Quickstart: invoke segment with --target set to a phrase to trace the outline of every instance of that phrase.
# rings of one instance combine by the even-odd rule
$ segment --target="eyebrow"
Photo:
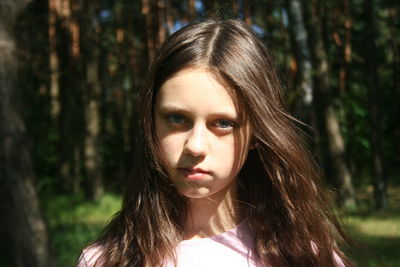
[[[187,109],[172,105],[163,105],[165,106],[160,106],[157,111],[163,114],[174,113],[180,113],[187,116],[191,114],[191,112],[187,110]],[[232,112],[220,111],[214,111],[216,112],[211,112],[207,115],[209,116],[218,117],[225,117],[234,120],[238,120],[240,116],[236,113],[237,114],[230,113]]]

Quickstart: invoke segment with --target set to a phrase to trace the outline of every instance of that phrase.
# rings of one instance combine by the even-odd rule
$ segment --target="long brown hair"
[[[141,102],[139,128],[141,132],[138,138],[139,148],[139,161],[136,165],[134,175],[129,179],[124,196],[122,210],[116,215],[95,244],[101,247],[103,252],[99,261],[108,266],[157,266],[169,259],[174,259],[174,249],[182,239],[182,220],[186,213],[186,203],[173,186],[169,180],[162,162],[157,144],[154,119],[154,106],[157,92],[164,82],[179,71],[186,68],[199,66],[206,67],[230,87],[234,89],[253,126],[253,139],[255,143],[255,149],[251,150],[239,176],[241,202],[246,203],[246,215],[248,224],[255,235],[255,251],[260,260],[273,266],[335,266],[334,253],[338,255],[348,267],[352,265],[337,247],[337,241],[342,241],[345,236],[331,208],[332,206],[326,190],[320,184],[320,174],[310,154],[302,143],[295,126],[296,120],[288,114],[282,101],[281,88],[267,50],[262,42],[248,26],[239,20],[208,20],[203,22],[189,25],[170,36],[159,52],[151,68],[146,85],[139,93]]]

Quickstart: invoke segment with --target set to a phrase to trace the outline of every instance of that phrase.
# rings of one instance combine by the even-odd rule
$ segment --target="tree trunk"
[[[244,20],[247,25],[251,25],[252,23],[252,21],[250,11],[250,5],[249,0],[243,0],[242,3],[243,6],[243,10]]]
[[[195,19],[196,15],[195,4],[195,0],[188,0],[188,19],[189,21],[193,21]]]
[[[239,17],[240,13],[239,2],[236,0],[232,0],[231,3],[232,12],[234,17]]]
[[[218,11],[216,9],[216,1],[214,0],[203,0],[204,5],[206,12],[208,16],[214,16],[216,15]]]
[[[400,10],[398,7],[398,3],[397,0],[390,0],[389,3],[390,4],[389,11],[389,22],[388,22],[390,29],[390,37],[391,49],[393,54],[392,69],[392,78],[393,86],[395,90],[395,95],[396,99],[400,99],[400,49],[399,30],[398,18]],[[400,125],[398,122],[395,132],[395,140],[400,140]],[[395,112],[395,116],[400,119],[400,105],[396,105],[397,109]],[[400,142],[396,142],[396,149],[397,155],[400,155]],[[400,160],[400,157],[397,158]]]
[[[84,160],[86,177],[88,181],[88,191],[89,193],[88,198],[98,200],[103,193],[103,189],[101,165],[100,145],[100,135],[99,137],[100,129],[99,107],[98,103],[100,99],[101,88],[99,83],[98,70],[98,54],[94,54],[92,58],[87,63],[87,87],[85,96],[85,105],[86,133],[84,147],[84,154],[85,158]]]
[[[48,19],[48,27],[49,49],[49,59],[50,81],[50,93],[51,115],[55,123],[57,123],[59,118],[60,108],[59,98],[60,93],[59,84],[59,58],[57,50],[57,22],[59,14],[60,4],[60,0],[49,0],[48,3],[49,10]]]
[[[155,56],[155,44],[153,28],[152,17],[151,8],[151,4],[149,0],[143,0],[141,1],[142,5],[142,9],[141,11],[143,18],[144,16],[145,27],[144,31],[146,32],[146,49],[148,57],[148,62],[152,62]]]
[[[314,71],[313,81],[314,85],[314,91],[313,104],[315,109],[319,133],[326,149],[328,159],[325,160],[325,166],[326,176],[331,178],[338,184],[339,188],[340,200],[345,208],[355,208],[356,204],[355,200],[354,189],[352,183],[352,177],[346,162],[345,145],[341,134],[339,122],[337,118],[333,103],[333,95],[331,86],[329,82],[329,67],[322,37],[321,23],[315,8],[315,1],[311,1],[302,0],[303,15],[308,31],[308,40],[312,56]],[[331,166],[326,163],[330,162]]]
[[[302,15],[302,9],[300,0],[287,0],[286,3],[287,8],[289,17],[291,37],[293,38],[292,42],[294,46],[295,54],[298,68],[297,81],[298,86],[302,93],[302,102],[304,105],[307,113],[309,111],[312,103],[312,98],[313,94],[312,90],[313,86],[312,79],[312,68],[311,57],[309,47],[307,41],[307,34]],[[302,107],[301,110],[305,110]],[[307,118],[310,116],[304,116]]]
[[[166,25],[167,19],[166,14],[166,10],[165,1],[161,0],[157,0],[157,6],[156,11],[157,9],[156,15],[157,13],[157,28],[158,32],[157,36],[156,49],[159,49],[161,46],[165,41],[167,37],[168,33]]]
[[[0,177],[1,181],[0,192],[0,216],[1,242],[7,246],[6,248],[10,253],[11,264],[17,266],[51,266],[55,263],[50,258],[47,228],[39,209],[39,203],[33,183],[34,175],[28,145],[28,138],[23,120],[19,111],[24,110],[20,102],[21,92],[17,83],[18,76],[15,41],[12,32],[14,22],[19,12],[29,1],[2,1],[0,12],[0,128]]]
[[[58,61],[58,71],[60,74],[58,77],[60,111],[58,115],[58,123],[59,137],[58,142],[59,158],[58,167],[61,183],[61,187],[64,192],[73,193],[79,191],[80,179],[82,175],[81,161],[83,133],[82,98],[82,92],[84,76],[81,66],[80,31],[77,16],[79,6],[77,0],[60,0],[60,6],[57,10],[57,36],[56,36],[58,44],[56,50]]]
[[[171,10],[172,9],[171,5],[172,4],[168,1],[167,0],[165,6],[166,4],[165,13],[167,26],[169,35],[173,33],[174,23],[174,18],[172,13]]]
[[[89,199],[99,199],[103,193],[103,182],[101,162],[100,141],[100,109],[99,104],[101,97],[101,88],[99,74],[99,59],[100,55],[99,50],[99,36],[97,36],[97,30],[92,28],[92,20],[95,15],[96,7],[93,3],[86,3],[84,7],[84,13],[86,17],[85,24],[85,35],[86,40],[84,42],[86,46],[85,53],[86,75],[86,88],[84,94],[85,118],[86,131],[84,141],[84,163],[87,182],[87,187],[86,194]]]
[[[386,208],[388,204],[386,191],[387,187],[382,148],[382,127],[380,105],[380,101],[379,84],[377,60],[376,61],[377,50],[375,40],[377,33],[375,29],[376,25],[375,14],[375,3],[371,0],[365,0],[365,12],[366,30],[365,34],[366,52],[365,56],[367,72],[366,78],[368,83],[369,95],[370,128],[371,134],[372,156],[374,195],[376,207],[379,209]]]
[[[346,90],[347,84],[347,80],[348,66],[351,61],[351,54],[352,50],[351,43],[351,35],[352,21],[350,11],[350,5],[349,0],[343,0],[344,25],[344,36],[343,53],[343,57],[339,72],[339,88],[342,93]]]

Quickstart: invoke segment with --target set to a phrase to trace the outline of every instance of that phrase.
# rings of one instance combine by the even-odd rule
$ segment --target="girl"
[[[336,241],[343,240],[344,235],[330,207],[326,191],[322,189],[317,169],[309,153],[304,147],[293,125],[296,120],[287,113],[282,102],[280,87],[266,49],[261,41],[247,25],[237,20],[210,20],[190,25],[172,35],[163,46],[153,64],[146,85],[139,93],[141,101],[140,126],[140,158],[133,176],[126,188],[122,209],[109,224],[99,239],[83,251],[77,266],[352,266],[349,261],[338,248]]]

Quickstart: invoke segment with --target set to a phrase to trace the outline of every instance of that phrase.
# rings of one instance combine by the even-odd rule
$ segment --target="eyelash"
[[[223,130],[234,128],[236,127],[236,123],[232,121],[224,119],[220,119],[222,120],[218,120],[214,123],[212,124],[214,125],[221,129],[225,129]],[[229,125],[224,125],[227,127],[222,127],[221,124],[221,122],[226,123]],[[219,127],[218,125],[219,123]]]
[[[238,126],[236,122],[230,120],[224,119],[219,119],[215,121],[211,124],[211,125],[223,131],[226,131],[237,127]],[[183,115],[177,114],[168,114],[166,117],[167,121],[172,124],[177,125],[184,125],[188,123],[188,121]],[[226,124],[224,126],[220,125],[222,124]]]

